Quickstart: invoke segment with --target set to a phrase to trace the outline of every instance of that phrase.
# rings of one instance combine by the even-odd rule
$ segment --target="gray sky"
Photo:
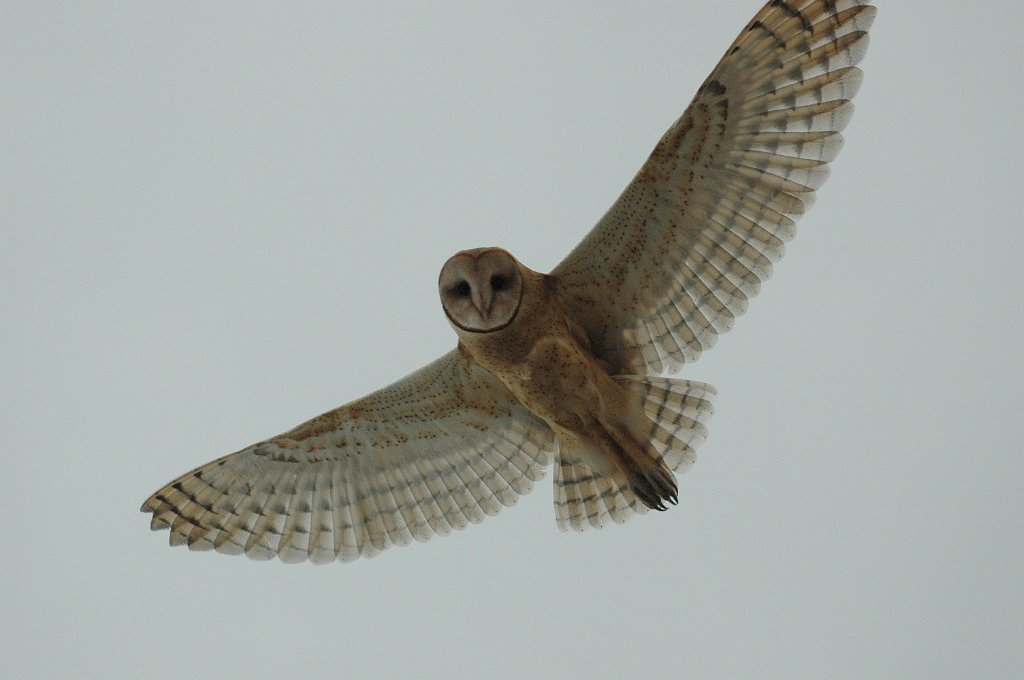
[[[0,229],[3,564],[0,650],[8,677],[361,677],[492,678],[755,677],[947,678],[1016,676],[1024,670],[1022,341],[1024,314],[1019,197],[1022,185],[1021,3],[882,2],[845,150],[777,272],[736,328],[682,375],[718,386],[717,410],[697,464],[681,481],[679,508],[598,532],[564,536],[554,527],[549,476],[514,508],[460,533],[346,565],[290,566],[169,548],[137,509],[148,494],[189,468],[278,432],[403,376],[455,345],[434,291],[439,265],[457,249],[487,245],[505,246],[527,265],[544,272],[564,256],[615,198],[760,2],[542,3],[393,3],[373,9],[342,3],[51,3],[37,1],[0,4]]]

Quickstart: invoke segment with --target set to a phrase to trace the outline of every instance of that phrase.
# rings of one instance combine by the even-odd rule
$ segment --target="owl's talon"
[[[670,474],[653,467],[647,474],[634,476],[629,485],[637,497],[646,507],[663,512],[668,509],[665,500],[674,505],[678,504],[676,480]]]

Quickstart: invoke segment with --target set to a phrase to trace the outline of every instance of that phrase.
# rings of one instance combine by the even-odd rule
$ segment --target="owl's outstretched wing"
[[[843,142],[840,132],[848,123],[854,108],[849,100],[860,86],[862,73],[855,66],[865,54],[876,9],[860,0],[772,0],[749,23],[702,86],[685,112],[663,137],[629,186],[583,241],[551,273],[573,317],[585,328],[596,354],[609,363],[613,374],[664,372],[696,359],[745,309],[784,252],[784,242],[794,237],[795,222],[810,206]]]
[[[555,446],[551,429],[520,404],[494,376],[467,358],[457,349],[392,385],[311,420],[290,431],[203,465],[160,489],[144,502],[141,511],[153,513],[151,528],[169,528],[171,545],[186,544],[193,550],[215,550],[262,560],[277,556],[286,563],[309,559],[317,563],[374,556],[392,545],[402,545],[464,527],[513,504],[543,476]]]

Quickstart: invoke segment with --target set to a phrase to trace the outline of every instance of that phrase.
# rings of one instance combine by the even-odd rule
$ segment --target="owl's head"
[[[450,322],[463,331],[475,333],[487,333],[503,329],[513,321],[519,309],[524,289],[521,266],[507,251],[497,248],[482,248],[458,252],[443,265],[438,282],[439,292],[443,308]]]

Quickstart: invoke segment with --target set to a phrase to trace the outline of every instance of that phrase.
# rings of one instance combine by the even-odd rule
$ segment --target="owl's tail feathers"
[[[696,450],[708,437],[707,423],[713,413],[712,401],[718,391],[711,385],[695,381],[645,376],[617,376],[615,380],[632,392],[640,396],[646,421],[632,424],[633,433],[639,442],[647,442],[670,470],[677,473],[687,471],[696,460]]]
[[[650,509],[665,509],[665,501],[675,503],[677,488],[674,472],[685,472],[696,460],[696,449],[708,436],[706,424],[713,412],[712,399],[718,393],[711,385],[693,381],[643,376],[617,376],[614,380],[641,398],[642,410],[624,424],[632,440],[640,444],[644,451],[634,458],[638,468],[627,475],[621,470],[595,470],[584,462],[590,458],[585,451],[574,449],[586,445],[578,441],[560,440],[559,458],[555,467],[555,508],[557,524],[562,531],[604,527],[611,521],[621,524],[636,514],[644,514]]]

